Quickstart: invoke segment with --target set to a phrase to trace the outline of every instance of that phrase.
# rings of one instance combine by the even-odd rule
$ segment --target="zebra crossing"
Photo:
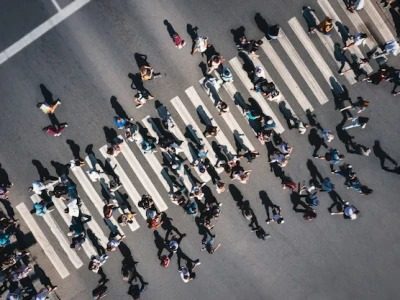
[[[236,153],[235,146],[232,142],[241,143],[243,149],[255,151],[255,136],[248,137],[243,129],[247,121],[243,113],[243,105],[250,96],[256,101],[264,114],[270,116],[276,122],[276,131],[281,134],[285,131],[279,109],[282,104],[296,117],[296,112],[292,107],[294,100],[301,111],[297,114],[302,114],[307,110],[313,111],[315,105],[324,105],[330,101],[328,88],[333,88],[333,82],[339,82],[336,69],[332,69],[330,65],[339,65],[334,56],[335,43],[341,40],[339,34],[335,32],[328,36],[317,33],[310,35],[305,31],[302,19],[293,16],[281,30],[278,40],[269,41],[264,38],[260,58],[251,58],[252,65],[263,67],[267,79],[275,82],[276,86],[285,86],[291,95],[285,95],[281,92],[278,98],[271,102],[253,90],[253,84],[243,66],[241,57],[234,57],[226,63],[233,71],[234,82],[222,83],[215,71],[215,76],[218,80],[218,85],[214,91],[204,85],[205,78],[201,78],[198,83],[185,89],[185,98],[175,97],[165,104],[173,109],[177,118],[170,120],[175,124],[168,129],[181,142],[180,146],[189,166],[196,160],[196,154],[190,141],[186,138],[184,133],[189,132],[194,139],[208,151],[208,158],[214,166],[218,159],[213,153],[214,143],[225,146],[230,156]],[[158,209],[165,212],[168,208],[168,195],[173,189],[173,179],[161,162],[162,153],[146,153],[142,150],[140,139],[130,142],[119,136],[122,142],[120,146],[121,153],[116,156],[107,154],[107,144],[97,149],[117,175],[133,209],[138,212],[137,219],[126,227],[133,231],[137,231],[146,219],[146,212],[137,205],[142,196],[139,190],[151,195]],[[62,279],[68,277],[71,270],[81,268],[84,263],[83,257],[70,247],[66,234],[70,220],[60,200],[54,198],[55,210],[44,215],[41,219],[32,216],[28,207],[23,203],[18,204],[16,208],[48,258]],[[108,191],[109,177],[95,159],[89,155],[85,158],[86,166],[74,166],[70,168],[72,177],[83,192],[79,195],[83,198],[81,209],[82,213],[93,216],[87,225],[98,239],[101,246],[105,247],[108,240],[108,232],[102,223],[98,223],[95,219],[102,219],[104,202],[101,191]],[[371,51],[377,44],[377,40],[382,42],[394,39],[394,35],[381,18],[374,5],[367,0],[363,17],[374,20],[373,32],[377,32],[380,37],[372,36],[370,23],[357,14],[351,14],[346,10],[343,1],[338,1],[336,12],[329,1],[317,0],[320,10],[335,20],[352,27],[354,31],[364,32],[369,35],[365,45]],[[155,114],[144,117],[139,123],[147,130],[148,135],[158,140],[162,134],[153,119],[159,117]],[[222,100],[228,104],[229,111],[219,115],[216,109],[212,110],[207,107],[215,106],[215,98]],[[209,124],[220,129],[217,135],[212,139],[205,137],[203,132],[204,124]],[[186,171],[178,175],[180,180],[189,192],[194,184]],[[82,247],[85,255],[89,258],[97,253],[95,248],[88,240]],[[306,84],[298,82],[289,70],[288,64],[296,69]],[[348,84],[356,84],[353,71],[343,74]],[[194,169],[201,181],[206,183],[211,180],[209,175]],[[266,59],[276,71],[270,74],[261,62]],[[140,183],[141,187],[135,186],[127,173],[133,173]],[[359,57],[363,55],[363,50],[355,46],[350,50]],[[122,234],[125,229],[121,228],[113,216],[110,220]],[[97,213],[92,213],[84,202],[87,198],[90,205],[96,208]],[[120,202],[121,194],[113,191],[109,198],[115,198]],[[282,48],[289,59],[284,62],[278,49]],[[294,41],[288,37],[294,34],[301,47],[294,47]],[[303,58],[308,56],[313,61],[313,67],[308,66]],[[304,88],[309,89],[314,99],[309,99],[304,92]],[[41,228],[44,225],[52,234],[50,238]],[[56,214],[61,215],[62,225],[56,222]],[[152,169],[150,174],[145,171],[144,164]],[[94,178],[91,174],[94,169],[100,178]],[[38,201],[38,195],[32,195],[32,202]],[[317,78],[323,78],[323,86],[318,83]],[[50,241],[57,241],[58,247],[52,246]],[[367,71],[372,73],[372,67],[367,64]],[[185,126],[180,128],[175,121],[178,121]],[[217,166],[216,171],[220,173],[224,170]],[[120,214],[128,208],[119,208]],[[270,75],[280,74],[278,79]],[[123,169],[125,165],[129,166],[128,170]],[[329,65],[326,60],[333,60]],[[318,74],[311,70],[318,70]],[[242,119],[235,117],[241,115]]]

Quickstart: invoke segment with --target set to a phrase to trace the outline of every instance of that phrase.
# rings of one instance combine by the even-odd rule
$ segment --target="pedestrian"
[[[138,202],[138,206],[143,209],[146,210],[150,208],[155,208],[154,200],[153,200],[151,196],[147,194],[143,194],[140,201]]]
[[[108,203],[103,206],[103,217],[107,219],[110,219],[112,217],[113,211],[119,208],[118,204],[114,203]]]
[[[361,127],[363,129],[365,128],[370,118],[362,117],[357,116],[357,117],[351,119],[351,124],[342,127],[343,130],[347,130],[353,128]]]
[[[161,73],[157,73],[153,71],[155,70],[149,65],[142,65],[140,68],[140,75],[142,80],[145,81],[154,79],[159,78],[161,77]]]
[[[155,153],[157,152],[156,147],[155,140],[151,138],[145,138],[147,139],[143,139],[143,141],[141,143],[141,148],[144,154],[151,153]]]
[[[107,251],[113,252],[114,250],[115,252],[121,242],[125,237],[125,235],[118,232],[114,232],[111,237],[110,237],[106,247]]]
[[[383,47],[383,54],[393,54],[391,55],[396,56],[398,55],[400,51],[400,47],[399,42],[398,40],[390,40],[385,43]]]
[[[238,51],[245,51],[249,54],[248,55],[254,58],[258,58],[260,56],[256,54],[256,53],[263,42],[262,40],[248,40],[246,36],[244,35],[239,38],[239,40],[237,46]]]
[[[140,91],[139,89],[138,91],[134,97],[134,102],[136,103],[136,107],[139,108],[145,104],[148,100],[151,100],[155,98],[150,94],[150,93],[145,90]]]
[[[211,58],[208,62],[208,68],[207,74],[211,74],[214,70],[218,69],[219,66],[225,61],[223,57],[221,55],[217,54],[216,54],[211,57]]]
[[[363,9],[365,4],[365,0],[347,0],[346,4],[346,8],[352,13],[354,13],[355,10],[359,11]]]
[[[204,130],[203,134],[206,138],[209,137],[215,137],[217,134],[219,130],[217,126],[209,125],[207,125],[205,131]]]
[[[273,154],[272,154],[270,158],[270,162],[271,164],[276,163],[281,167],[283,168],[287,165],[288,161],[287,155],[286,155],[282,153],[278,150],[275,150]]]
[[[347,50],[352,47],[356,46],[358,47],[365,44],[365,42],[368,36],[364,33],[358,32],[353,35],[350,35],[351,42],[343,47],[343,50]]]
[[[392,95],[396,96],[400,94],[400,91],[396,91],[397,87],[399,87],[400,85],[400,71],[398,70],[394,72],[394,74],[390,80],[390,81],[394,83],[394,85],[391,92],[392,94]]]
[[[317,26],[317,21],[315,17],[315,10],[313,9],[309,6],[303,6],[302,11],[303,16],[306,21],[308,28],[308,32],[309,34],[314,33],[318,25]]]
[[[272,210],[272,218],[267,218],[266,223],[268,224],[271,222],[275,222],[278,224],[282,224],[284,223],[284,219],[281,214],[281,207],[277,205],[273,204],[272,207],[271,212]],[[269,210],[269,207],[268,208]]]
[[[195,40],[193,46],[191,53],[191,55],[193,55],[198,52],[202,54],[207,50],[207,48],[211,46],[208,41],[208,37],[198,35]]]
[[[220,116],[221,115],[229,111],[229,108],[225,101],[219,101],[216,106],[218,110]]]
[[[329,35],[331,32],[333,28],[333,19],[332,19],[329,17],[325,17],[320,23],[317,27],[320,32],[326,35]]]
[[[61,105],[61,101],[58,99],[52,103],[44,102],[42,102],[37,104],[37,107],[41,110],[46,114],[54,114],[58,106]]]
[[[210,254],[214,254],[214,252],[218,250],[221,245],[221,243],[218,243],[215,247],[215,236],[213,236],[207,233],[205,238],[203,238],[202,243],[201,251],[203,251],[208,250],[206,251]]]
[[[63,124],[58,124],[50,125],[44,128],[43,127],[43,131],[47,133],[49,136],[53,136],[58,137],[56,136],[61,136],[61,135],[64,130],[64,129],[68,127],[68,124],[66,123],[61,123]]]
[[[44,216],[46,214],[47,210],[46,202],[43,200],[39,201],[41,202],[35,202],[33,206],[35,214],[38,216]]]
[[[181,278],[184,283],[187,283],[195,278],[195,276],[192,272],[191,273],[187,267],[181,267],[178,269],[178,273],[179,273]]]
[[[337,206],[337,211],[335,212],[331,210],[330,209],[330,214],[333,215],[343,215],[345,219],[355,220],[358,217],[359,211],[355,206],[350,204],[349,202],[345,202],[344,205],[341,205]]]
[[[340,152],[336,149],[332,148],[323,156],[318,156],[319,159],[323,159],[329,162],[331,171],[331,173],[335,173],[334,166],[339,164],[344,158],[344,155],[339,153]]]
[[[125,211],[124,213],[120,215],[117,219],[118,223],[122,226],[127,226],[125,225],[131,224],[133,223],[135,219],[136,213],[131,211]]]

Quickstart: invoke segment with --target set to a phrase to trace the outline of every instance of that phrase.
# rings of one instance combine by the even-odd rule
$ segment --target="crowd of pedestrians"
[[[152,155],[158,152],[162,159],[170,187],[169,197],[172,203],[181,207],[183,212],[193,218],[201,236],[200,250],[213,254],[223,245],[217,240],[216,229],[222,206],[213,193],[220,194],[226,192],[226,182],[217,170],[223,169],[232,183],[246,184],[250,181],[252,169],[245,169],[242,164],[245,159],[250,163],[259,156],[259,152],[239,148],[236,153],[229,152],[227,145],[220,144],[215,140],[221,130],[206,120],[203,135],[191,129],[189,142],[193,159],[183,157],[182,142],[172,133],[175,123],[166,105],[155,99],[155,106],[160,122],[153,124],[158,137],[153,137],[142,132],[141,125],[125,113],[116,110],[117,115],[113,119],[114,126],[123,132],[123,140],[116,135],[108,138],[107,156],[116,157],[121,151],[121,144],[124,140],[139,144],[144,155]],[[284,101],[277,100],[280,93],[272,80],[267,78],[265,70],[253,62],[259,56],[258,51],[264,41],[260,39],[251,39],[246,36],[244,26],[232,30],[234,42],[253,86],[252,90],[264,96],[266,101],[276,101],[290,128],[296,128],[301,135],[308,133],[309,142],[315,147],[308,164],[313,165],[312,160],[321,159],[327,161],[332,176],[343,176],[345,187],[363,195],[371,194],[373,190],[360,181],[348,158],[333,145],[338,140],[343,141],[348,152],[369,157],[371,149],[354,141],[354,137],[348,134],[349,130],[365,129],[369,119],[360,115],[368,109],[370,101],[359,96],[354,103],[343,85],[335,95],[335,103],[343,118],[337,128],[337,136],[318,121],[314,113],[307,111],[308,123],[304,122],[285,106]],[[305,221],[316,219],[320,193],[327,193],[334,203],[328,208],[331,215],[343,215],[344,219],[355,220],[360,213],[354,205],[342,199],[330,177],[321,178],[314,176],[308,182],[292,179],[286,170],[295,148],[276,131],[276,124],[272,117],[267,115],[250,102],[242,105],[243,114],[259,142],[266,147],[271,172],[280,179],[282,188],[289,191],[294,211],[302,214]],[[123,256],[121,272],[123,280],[129,282],[129,292],[134,298],[139,296],[148,284],[138,272],[133,258],[124,241],[127,237],[118,230],[119,226],[126,226],[135,222],[136,212],[132,211],[126,200],[121,199],[118,190],[122,185],[114,171],[104,171],[113,179],[108,183],[100,182],[105,192],[103,218],[110,231],[108,243],[104,247],[96,243],[97,255],[92,257],[87,268],[100,276],[99,284],[93,291],[94,300],[106,295],[108,278],[103,268],[112,252],[119,250]],[[58,177],[43,177],[33,182],[29,190],[37,196],[31,212],[38,217],[44,217],[55,208],[54,200],[64,204],[64,213],[68,215],[70,246],[78,252],[83,244],[96,239],[86,226],[92,217],[82,212],[82,201],[77,191],[76,185],[69,176],[69,169],[84,166],[85,162],[77,153],[72,161],[57,168]],[[158,209],[151,195],[143,194],[138,201],[139,209],[144,210],[148,227],[154,233],[160,267],[169,268],[173,257],[177,257],[177,273],[185,284],[196,278],[195,268],[201,264],[199,259],[192,259],[182,249],[182,239],[186,236],[172,223],[172,219]],[[364,57],[355,57],[348,70],[339,69],[341,75],[353,70],[358,81],[363,74],[362,81],[375,84],[385,81],[393,82],[392,95],[399,95],[400,72],[387,64],[387,55],[396,55],[399,50],[398,41],[389,41]],[[205,59],[204,86],[213,93],[218,94],[219,86],[233,81],[233,73],[208,37],[199,33],[197,27],[188,26],[192,40],[191,55],[199,54]],[[18,299],[18,293],[29,292],[28,288],[20,288],[19,283],[33,271],[32,260],[28,251],[12,251],[1,257],[3,282],[9,281],[10,294],[17,294],[14,299]],[[136,74],[129,74],[135,94],[133,100],[138,109],[155,98],[145,86],[146,82],[163,77],[151,66],[146,55],[135,53],[138,69]],[[60,136],[68,124],[59,122],[54,113],[61,104],[60,99],[55,99],[45,86],[40,85],[45,101],[38,104],[38,108],[49,117],[51,124],[43,129],[50,136]],[[310,34],[330,34],[334,28],[335,20],[328,16],[321,18],[321,22],[316,21],[315,11],[310,6],[304,6],[303,13]],[[1,212],[0,221],[0,247],[7,248],[18,224],[17,220]],[[260,239],[264,240],[269,236],[259,224],[249,201],[239,200],[238,204],[243,216]],[[267,211],[266,223],[284,224],[285,220],[280,206],[269,201],[266,205]],[[356,32],[341,47],[342,53],[363,45],[368,37],[366,33]],[[263,31],[269,42],[280,38],[280,25],[269,26],[261,15],[256,14],[257,24],[267,24]],[[187,43],[166,19],[164,23],[176,48],[183,49]],[[98,160],[92,151],[86,151],[92,164],[88,173],[92,180],[99,180]],[[223,115],[229,111],[229,105],[217,96],[215,106],[218,114]],[[363,9],[364,1],[346,1],[347,9],[353,13]],[[2,183],[0,187],[0,199],[7,202],[12,183]],[[49,283],[35,295],[36,299],[43,299],[57,287]],[[372,59],[378,63],[378,70],[370,75],[361,68]],[[212,189],[200,179],[203,174],[208,174],[212,180]],[[206,149],[204,139],[212,140],[213,154]],[[325,153],[320,153],[321,147],[326,149]],[[189,177],[190,187],[184,179]],[[218,161],[212,163],[214,155]],[[396,162],[393,170],[398,170]]]

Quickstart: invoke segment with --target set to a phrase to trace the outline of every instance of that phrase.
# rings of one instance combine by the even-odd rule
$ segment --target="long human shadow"
[[[46,273],[39,265],[40,264],[35,263],[33,267],[33,269],[35,276],[37,276],[40,282],[43,286],[48,288],[52,288],[52,289],[56,287],[52,282],[51,279]]]
[[[106,254],[105,248],[100,244],[100,240],[93,232],[90,228],[86,230],[87,235],[89,240],[90,240],[92,244],[95,248],[99,256]]]
[[[9,176],[6,170],[3,168],[1,162],[0,165],[0,183],[1,185],[10,186],[12,185],[12,182],[10,181]]]
[[[66,142],[69,146],[72,153],[74,159],[76,160],[83,161],[83,159],[80,154],[80,146],[77,144],[72,140],[71,139],[67,139]]]
[[[266,20],[260,13],[256,13],[254,19],[256,24],[259,29],[266,37],[268,36],[269,26],[269,25]]]
[[[243,52],[239,52],[238,56],[242,59],[243,63],[243,67],[242,65],[243,70],[247,73],[249,79],[250,79],[252,83],[254,79],[254,76],[255,66],[253,62],[250,58],[246,53],[242,51]]]
[[[276,206],[272,201],[268,195],[266,191],[263,190],[259,192],[259,195],[261,202],[263,205],[265,209],[267,217],[267,221],[269,219],[271,219],[270,214],[270,208],[272,208]]]
[[[346,45],[346,43],[349,39],[350,38],[350,34],[348,26],[344,25],[344,24],[338,21],[336,21],[335,24],[336,25],[338,29],[338,33],[340,34],[342,41],[343,45]]]
[[[118,140],[118,134],[114,128],[110,128],[106,126],[104,126],[103,129],[107,143],[112,144],[116,144]]]
[[[52,93],[48,90],[46,86],[43,83],[39,85],[40,89],[44,99],[44,102],[50,105],[53,105],[55,101],[55,100]]]
[[[165,241],[156,229],[153,233],[154,237],[154,242],[157,249],[157,258],[161,260],[162,253],[165,248]]]
[[[48,180],[57,180],[58,178],[59,177],[52,176],[47,168],[45,168],[41,162],[38,160],[34,159],[33,158],[32,163],[36,168],[39,175],[40,181],[44,182]]]
[[[115,112],[117,116],[118,116],[125,119],[129,119],[129,117],[128,115],[121,105],[118,101],[116,97],[115,96],[111,96],[110,101],[111,105]]]
[[[142,275],[138,271],[136,265],[139,263],[133,259],[132,253],[128,246],[122,241],[118,247],[123,257],[122,264],[122,273],[128,275],[128,281],[129,285],[128,294],[133,294],[137,297],[139,297],[149,283],[145,281]]]
[[[382,169],[386,171],[390,171],[390,170],[385,164],[385,163],[387,160],[391,162],[393,165],[397,167],[398,164],[396,160],[392,158],[389,154],[382,149],[381,145],[379,140],[375,140],[373,147],[373,152],[375,156],[379,159],[380,163]]]
[[[314,163],[311,159],[308,159],[307,162],[307,169],[309,170],[312,182],[315,186],[320,186],[320,184],[323,180],[323,176],[322,175],[317,168]]]
[[[69,176],[69,164],[63,164],[59,162],[53,160],[50,162],[52,166],[53,166],[58,177],[61,177],[63,175]]]
[[[311,128],[308,136],[308,140],[310,144],[310,145],[314,147],[313,156],[317,156],[318,154],[318,152],[321,148],[323,145],[325,148],[329,148],[328,147],[321,136],[318,133],[317,129],[315,128]]]

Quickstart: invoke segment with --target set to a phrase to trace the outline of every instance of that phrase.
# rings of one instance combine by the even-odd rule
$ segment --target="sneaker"
[[[206,246],[207,245],[203,244],[200,250],[203,251],[207,250],[206,249]]]
[[[372,150],[368,148],[366,151],[365,150],[363,154],[366,156],[369,156],[371,151]]]
[[[193,268],[200,265],[201,263],[199,259],[195,262],[195,263]]]
[[[365,123],[360,127],[363,129],[366,127],[367,123]]]

